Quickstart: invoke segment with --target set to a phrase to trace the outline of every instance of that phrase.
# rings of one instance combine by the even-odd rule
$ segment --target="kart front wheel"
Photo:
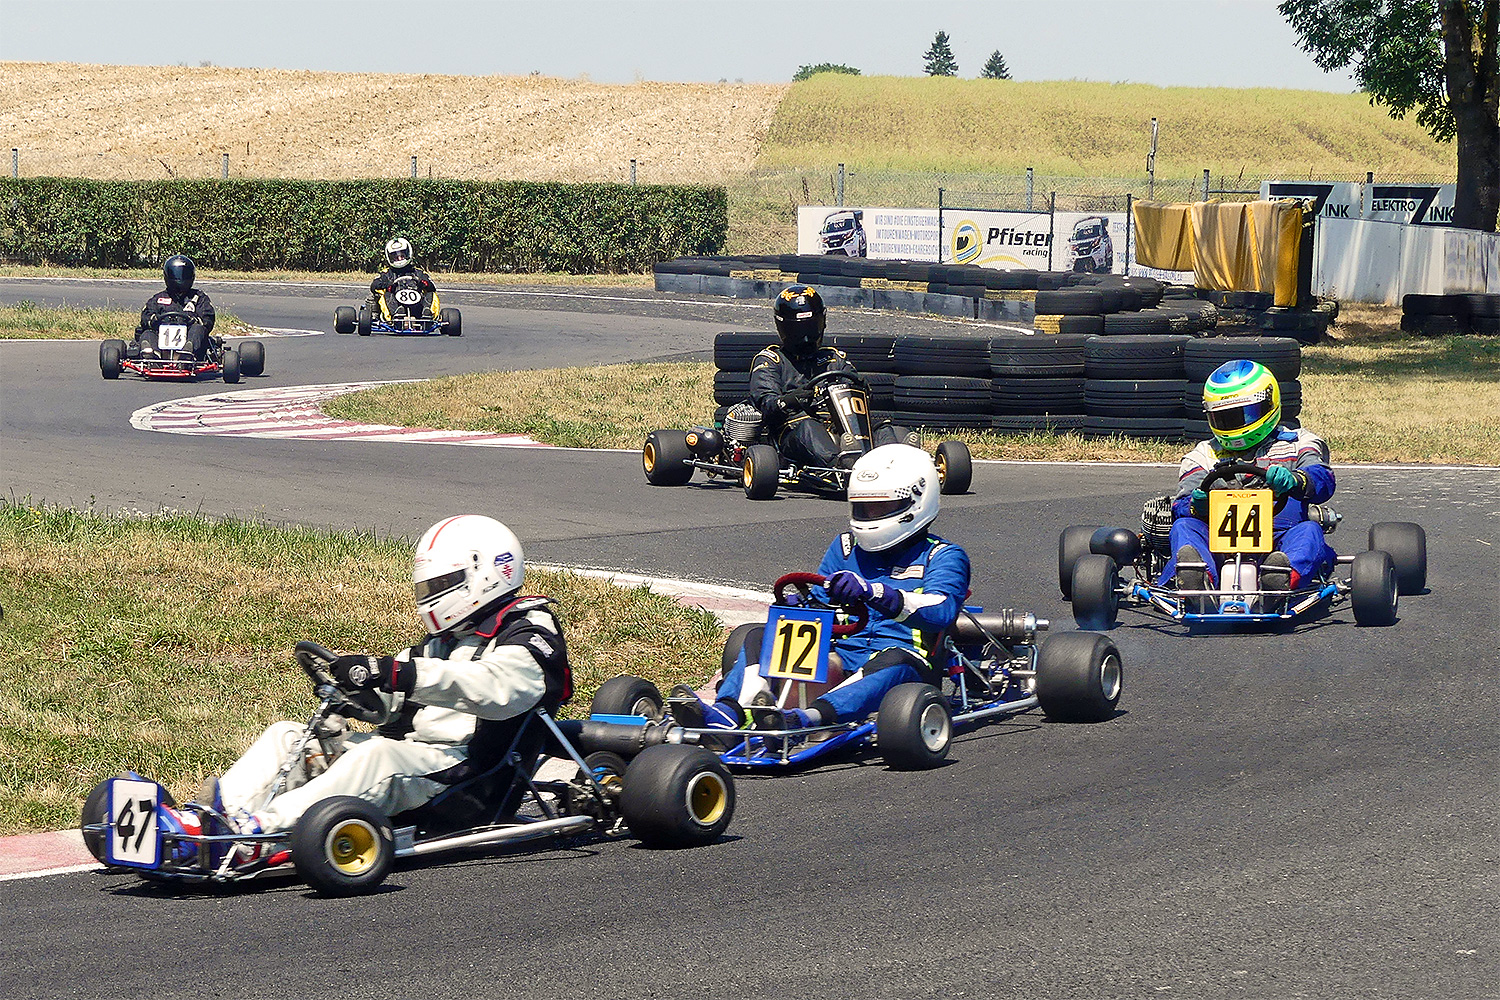
[[[693,476],[694,468],[688,464],[693,455],[687,443],[685,430],[663,429],[651,433],[647,438],[642,449],[643,470],[649,483],[658,486],[678,486],[687,484]]]
[[[716,755],[700,747],[664,744],[647,748],[632,761],[626,770],[621,798],[621,812],[630,829],[646,847],[670,849],[702,846],[719,838],[730,823],[735,809],[735,790],[732,777]]]
[[[354,333],[358,318],[356,308],[348,306],[336,307],[334,321],[334,329],[336,334],[350,334]]]
[[[941,493],[945,495],[955,495],[967,492],[972,481],[972,460],[969,448],[963,442],[950,440],[939,443],[936,452],[935,463],[939,476]]]
[[[1118,588],[1119,584],[1118,569],[1114,559],[1108,556],[1091,553],[1082,557],[1074,564],[1071,581],[1072,609],[1078,628],[1105,631],[1116,625],[1119,599]]]
[[[1075,632],[1052,635],[1040,647],[1036,669],[1036,692],[1040,706],[1049,719],[1064,722],[1099,722],[1110,718],[1114,713],[1122,691],[1123,669],[1119,650],[1109,637],[1093,632]]]
[[[1092,535],[1098,530],[1097,526],[1087,525],[1073,525],[1065,528],[1059,537],[1058,556],[1059,582],[1060,590],[1064,599],[1072,599],[1072,575],[1074,566],[1079,559],[1091,552],[1090,546]]]
[[[300,875],[319,893],[326,896],[351,896],[372,893],[387,877],[394,861],[394,835],[388,819],[374,806],[353,796],[334,796],[320,801],[305,812],[295,825],[290,840],[293,861]]]
[[[239,343],[236,349],[239,359],[241,374],[250,377],[255,377],[263,375],[265,370],[265,349],[262,342],[255,340],[247,340]]]
[[[444,334],[453,337],[458,337],[462,335],[462,320],[460,310],[452,307],[440,309],[439,319],[444,325]]]
[[[752,500],[768,500],[774,498],[780,481],[780,466],[779,457],[774,447],[767,445],[751,445],[746,448],[742,464],[742,486],[746,496]]]
[[[936,767],[946,758],[953,734],[951,713],[947,702],[936,688],[928,684],[914,682],[896,685],[882,698],[876,721],[877,744],[888,765],[895,770],[924,770]]]
[[[1350,584],[1351,605],[1356,623],[1361,626],[1388,626],[1396,622],[1398,599],[1398,579],[1395,566],[1388,552],[1377,550],[1356,553],[1351,565]]]
[[[221,371],[224,382],[228,384],[238,384],[241,380],[241,370],[240,359],[236,350],[224,350],[221,359]]]
[[[364,305],[358,309],[355,331],[360,337],[367,337],[371,335],[373,318],[370,305]]]
[[[1371,526],[1368,535],[1368,549],[1388,552],[1396,569],[1399,595],[1419,594],[1426,587],[1427,563],[1425,530],[1418,524],[1407,522],[1380,522]]]
[[[124,342],[119,340],[109,340],[101,344],[99,361],[102,377],[108,380],[116,380],[122,372],[122,359],[124,351]]]
[[[664,700],[658,687],[650,681],[630,675],[621,675],[605,682],[597,691],[591,703],[590,713],[597,715],[615,715],[642,716],[653,719],[659,719],[663,716]]]

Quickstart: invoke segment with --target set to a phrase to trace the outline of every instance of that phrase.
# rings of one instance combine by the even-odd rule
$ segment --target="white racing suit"
[[[432,636],[396,657],[398,691],[381,694],[391,709],[390,720],[375,733],[351,733],[344,737],[342,752],[325,769],[320,755],[294,768],[288,782],[292,787],[266,804],[266,798],[288,750],[305,727],[295,722],[273,723],[219,781],[224,808],[231,816],[251,814],[264,832],[289,831],[306,809],[328,796],[353,795],[370,803],[390,817],[426,803],[448,787],[490,768],[506,754],[521,717],[539,705],[553,711],[571,695],[571,678],[562,632],[545,596],[520,598],[475,625]]]

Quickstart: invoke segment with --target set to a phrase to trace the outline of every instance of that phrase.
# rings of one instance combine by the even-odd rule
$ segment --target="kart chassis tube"
[[[805,466],[787,466],[779,469],[779,477],[783,483],[795,485],[805,476],[827,483],[836,488],[842,489],[847,488],[847,479],[849,470],[825,467]],[[685,459],[685,464],[713,475],[719,475],[728,478],[737,478],[744,472],[741,466],[723,464],[700,459]]]

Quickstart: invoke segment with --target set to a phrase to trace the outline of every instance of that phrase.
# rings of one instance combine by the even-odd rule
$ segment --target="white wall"
[[[1500,235],[1369,220],[1324,219],[1318,221],[1313,264],[1313,293],[1346,301],[1398,304],[1405,293],[1438,294],[1468,291],[1500,292]]]

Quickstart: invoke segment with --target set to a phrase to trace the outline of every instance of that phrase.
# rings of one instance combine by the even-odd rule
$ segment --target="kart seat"
[[[526,794],[525,778],[534,772],[538,760],[549,741],[550,733],[533,710],[503,724],[486,743],[493,747],[505,747],[502,753],[484,755],[493,761],[475,767],[473,759],[432,778],[450,785],[427,803],[392,818],[393,826],[416,825],[421,836],[441,835],[501,821],[515,814]]]

